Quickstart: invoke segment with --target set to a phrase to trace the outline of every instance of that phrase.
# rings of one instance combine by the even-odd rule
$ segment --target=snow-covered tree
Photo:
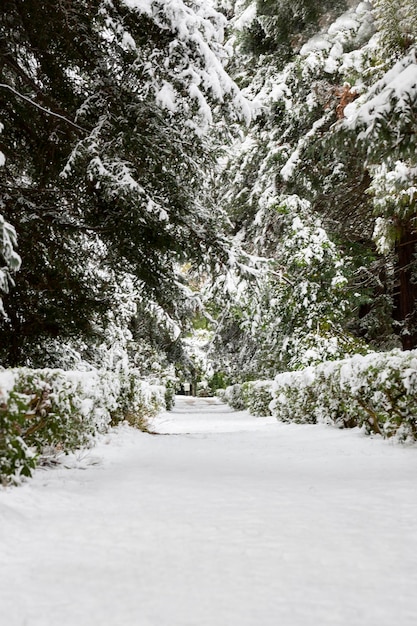
[[[14,285],[14,281],[11,274],[18,270],[20,266],[21,260],[15,249],[17,241],[16,240],[16,232],[13,226],[4,220],[4,216],[0,215],[0,260],[1,264],[0,271],[0,293],[9,293],[10,287]],[[5,314],[1,298],[0,299],[0,315],[4,316]]]
[[[9,292],[10,287],[14,285],[12,274],[20,268],[21,260],[15,249],[17,244],[16,231],[12,225],[6,222],[2,214],[0,212],[0,316],[5,316],[1,295]],[[0,150],[0,168],[4,166],[5,162],[5,155]],[[3,126],[0,122],[0,134],[3,130]],[[1,203],[0,208],[1,211]]]
[[[273,54],[275,61],[279,61],[280,65],[290,60],[306,40],[315,33],[334,15],[346,8],[346,2],[342,0],[325,0],[319,3],[312,0],[253,0],[249,1],[236,2],[236,11],[238,18],[239,28],[241,32],[239,37],[242,42],[244,51],[257,55]]]
[[[400,325],[403,348],[408,349],[417,346],[417,293],[415,260],[417,233],[417,215],[415,198],[417,187],[416,133],[417,91],[417,9],[414,2],[403,0],[394,4],[391,0],[379,0],[374,3],[378,29],[375,48],[371,59],[365,57],[364,71],[367,77],[358,90],[361,96],[344,108],[344,117],[337,128],[345,139],[353,141],[353,145],[362,155],[362,164],[370,179],[368,193],[372,199],[374,232],[374,238],[380,251],[389,255],[394,249],[396,270],[396,292],[394,300],[394,316]]]
[[[279,204],[271,206],[258,225],[259,238],[257,244],[260,249],[271,251],[272,256],[260,266],[256,277],[251,280],[237,280],[229,308],[221,311],[214,345],[218,353],[218,368],[242,379],[262,376],[268,378],[278,371],[303,367],[327,359],[336,359],[346,354],[363,350],[365,346],[346,331],[345,323],[349,315],[353,299],[347,288],[351,267],[328,236],[319,219],[313,213],[309,202],[294,195],[281,198]]]
[[[385,55],[389,53],[400,56],[409,49],[410,46],[416,42],[417,34],[417,8],[416,3],[412,0],[373,0],[373,4],[376,20],[378,30],[381,35],[381,42]]]
[[[275,370],[296,367],[321,358],[332,358],[363,348],[361,341],[353,337],[351,331],[373,338],[381,335],[381,326],[372,315],[372,336],[368,327],[359,326],[357,319],[379,277],[372,267],[372,224],[363,219],[372,213],[370,197],[363,194],[369,185],[369,177],[365,172],[357,151],[347,145],[342,155],[332,142],[334,125],[343,114],[344,107],[355,97],[347,86],[347,78],[361,75],[362,48],[368,44],[374,33],[372,7],[367,3],[359,3],[343,13],[338,2],[319,7],[321,13],[285,40],[292,42],[285,55],[271,40],[262,55],[248,54],[247,38],[255,21],[260,22],[260,4],[247,6],[234,20],[234,41],[241,64],[236,66],[236,74],[254,108],[254,122],[235,143],[223,170],[219,196],[228,208],[237,237],[251,253],[272,259],[263,276],[247,288],[238,290],[237,302],[230,307],[230,315],[221,318],[219,347],[224,351],[223,362],[239,354],[237,371],[244,372],[244,363],[253,365],[251,376],[257,370],[268,376]],[[284,11],[290,8],[287,3],[276,3]],[[275,33],[278,42],[280,35],[277,27]]]
[[[180,314],[183,289],[177,267],[186,258],[205,264],[210,257],[227,259],[227,245],[221,228],[222,210],[214,210],[206,191],[211,172],[215,137],[207,132],[217,120],[224,135],[228,135],[223,119],[249,118],[248,105],[223,67],[229,53],[222,44],[226,19],[205,0],[105,0],[60,2],[25,0],[5,0],[0,9],[0,27],[5,34],[0,51],[0,101],[5,128],[3,143],[8,165],[2,171],[3,215],[17,227],[23,264],[16,289],[5,298],[10,322],[0,332],[20,345],[10,347],[8,362],[20,362],[27,346],[48,333],[61,338],[79,333],[95,335],[95,316],[106,314],[116,290],[108,276],[127,273],[136,277],[137,289],[174,319]],[[86,274],[83,267],[97,256],[96,270]]]

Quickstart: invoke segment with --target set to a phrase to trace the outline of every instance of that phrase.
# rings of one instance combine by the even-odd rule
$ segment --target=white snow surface
[[[365,436],[358,430],[344,431],[322,425],[282,424],[271,418],[253,418],[245,412],[233,412],[215,399],[177,398],[176,409],[155,419],[152,427],[162,435],[145,434],[123,425],[102,438],[93,451],[66,458],[56,469],[39,469],[23,487],[0,489],[0,623],[9,626],[408,626],[417,623],[417,449]]]

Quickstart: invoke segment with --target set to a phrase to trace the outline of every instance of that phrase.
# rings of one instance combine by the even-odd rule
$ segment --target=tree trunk
[[[410,350],[417,347],[417,285],[413,280],[413,267],[415,260],[417,234],[409,229],[404,228],[401,238],[397,246],[397,272],[399,284],[399,290],[395,297],[394,304],[394,318],[402,324],[401,338],[403,350]]]

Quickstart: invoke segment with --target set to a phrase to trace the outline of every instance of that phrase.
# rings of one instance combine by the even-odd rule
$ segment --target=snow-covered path
[[[358,431],[340,431],[322,426],[283,425],[270,418],[253,418],[245,413],[234,413],[216,400],[179,398],[174,412],[163,415],[154,422],[154,429],[172,436],[152,436],[124,427],[102,440],[98,447],[66,469],[39,470],[33,479],[21,488],[0,490],[0,626],[413,626],[417,623],[417,449],[363,437]]]

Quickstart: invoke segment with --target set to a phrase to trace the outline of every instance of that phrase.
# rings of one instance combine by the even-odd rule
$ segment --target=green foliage
[[[167,411],[173,410],[172,409],[175,404],[175,398],[176,384],[174,380],[169,379],[165,383],[165,395],[164,393],[165,405]]]
[[[43,446],[49,446],[56,449],[60,447],[69,452],[88,445],[95,431],[93,415],[84,415],[81,409],[80,400],[82,388],[79,382],[68,380],[62,372],[20,370],[17,377],[15,387],[10,399],[13,408],[13,393],[31,399],[25,416],[27,427],[22,430],[22,436],[28,445],[39,449]]]
[[[163,309],[173,320],[181,317],[185,292],[177,267],[186,259],[202,265],[226,259],[228,246],[220,227],[223,220],[219,210],[213,211],[207,189],[217,148],[207,132],[216,120],[224,130],[223,120],[249,114],[246,104],[222,66],[226,52],[221,41],[226,19],[205,3],[135,3],[76,0],[71,2],[4,0],[0,12],[0,99],[2,135],[0,183],[0,213],[16,228],[23,265],[15,287],[4,300],[8,318],[0,327],[0,361],[5,365],[33,364],[39,355],[42,366],[49,361],[46,349],[41,356],[39,347],[51,340],[80,340],[94,346],[105,335],[109,312],[117,311],[117,285],[126,273],[134,277],[136,291]]]
[[[130,388],[128,396],[130,403],[125,402],[123,417],[130,425],[143,431],[148,431],[150,420],[156,416],[163,406],[169,410],[166,402],[166,398],[170,399],[170,396],[165,387],[150,386],[144,386],[142,382],[132,373],[129,374],[130,384]],[[121,394],[124,399],[126,394]]]
[[[243,391],[243,395],[245,406],[252,415],[262,417],[271,416],[271,411],[269,406],[272,400],[272,381],[249,381],[242,384]]]
[[[2,298],[2,295],[9,292],[10,286],[14,286],[13,274],[20,268],[21,260],[15,249],[17,244],[16,232],[13,226],[6,221],[0,212],[0,317],[5,315]],[[4,166],[5,160],[4,154],[0,151],[0,168]],[[3,125],[0,121],[0,134],[3,129]],[[1,209],[1,201],[0,206]]]
[[[315,31],[319,29],[319,21],[324,15],[345,9],[347,3],[342,0],[328,0],[318,3],[313,0],[256,0],[256,17],[244,30],[241,37],[244,51],[254,54],[272,54],[282,63],[288,60]]]
[[[265,416],[272,415],[282,422],[294,422],[302,424],[329,424],[342,428],[362,428],[366,434],[377,434],[387,438],[394,437],[400,441],[417,441],[417,351],[404,352],[395,351],[383,353],[374,353],[364,356],[357,355],[340,361],[326,362],[295,372],[287,372],[277,375],[274,381],[253,381],[228,387],[221,398],[239,411],[246,407],[252,415]]]
[[[0,372],[0,481],[19,483],[22,477],[30,476],[38,463],[60,454],[91,446],[97,433],[105,432],[110,425],[126,420],[133,426],[144,429],[151,418],[165,406],[165,387],[150,385],[139,379],[139,373],[133,371],[116,373],[94,370],[84,372],[56,370],[32,370],[24,368]]]
[[[382,36],[377,49],[385,59],[382,72],[369,71],[370,81],[360,97],[345,109],[345,118],[334,128],[340,139],[355,142],[360,152],[364,167],[369,172],[368,197],[372,200],[374,230],[373,238],[380,252],[385,255],[387,269],[394,253],[394,289],[392,293],[393,306],[391,315],[404,349],[413,349],[417,344],[417,325],[416,321],[417,299],[417,287],[415,282],[417,218],[415,196],[417,175],[416,146],[416,84],[417,72],[415,45],[411,45],[398,56],[393,54]]]
[[[257,2],[257,17],[249,13],[237,23],[237,52],[243,59],[237,74],[254,101],[255,119],[225,167],[221,199],[226,202],[237,235],[252,253],[272,258],[269,277],[249,286],[221,319],[218,346],[221,366],[232,368],[234,380],[272,376],[276,371],[292,369],[366,350],[366,344],[381,350],[399,345],[398,335],[406,348],[415,345],[415,256],[410,242],[416,239],[415,196],[416,179],[415,146],[416,55],[413,40],[415,3],[406,0],[396,3],[381,0],[374,11],[370,3],[351,3],[343,16],[341,5],[277,2]],[[263,56],[248,47],[244,57],[240,43],[253,26],[265,47]],[[391,18],[403,31],[407,47],[394,53],[384,33],[395,29]],[[291,30],[292,52],[287,56],[271,45],[273,32],[277,42],[288,37],[280,28]],[[320,232],[324,234],[320,253],[310,254]],[[297,233],[291,222],[299,217],[304,227]],[[393,253],[399,258],[407,243],[408,256],[397,263]],[[307,17],[298,26],[290,16]],[[386,9],[392,17],[385,20],[382,13]]]
[[[15,229],[9,223],[5,221],[4,217],[0,213],[0,316],[5,316],[5,312],[1,295],[9,293],[10,287],[14,286],[13,274],[20,268],[20,258],[14,249],[17,246]]]
[[[20,476],[30,476],[40,454],[47,450],[70,452],[89,444],[95,429],[92,419],[82,414],[79,404],[80,389],[78,385],[57,371],[22,370],[16,370],[14,385],[1,409],[2,416],[0,433],[2,466],[1,471],[2,480],[6,480],[9,475],[18,481]]]
[[[220,395],[221,398],[235,410],[245,410],[245,402],[243,392],[243,388],[241,384],[237,383],[226,388]]]
[[[212,376],[209,381],[209,387],[212,393],[216,394],[217,390],[225,389],[228,385],[229,380],[227,374],[222,371],[216,371]]]
[[[27,398],[15,397],[13,398],[14,404],[12,414],[9,413],[7,406],[3,403],[0,408],[0,480],[4,485],[9,481],[18,482],[20,476],[30,476],[37,463],[37,453],[26,444],[21,435],[22,429],[25,424],[25,418],[28,407],[28,403]]]
[[[400,57],[416,40],[417,36],[417,6],[413,0],[374,0],[373,2],[378,28],[382,36],[382,44],[384,48]]]
[[[351,358],[331,363],[326,363],[297,372],[280,374],[275,379],[273,386],[274,399],[271,406],[273,415],[278,419],[285,422],[315,423],[319,422],[333,424],[341,428],[361,427],[367,434],[379,434],[385,437],[395,437],[401,441],[417,439],[417,351],[401,352],[395,351],[390,353],[372,353],[366,356],[357,355]]]
[[[274,259],[260,267],[258,275],[250,279],[237,281],[238,286],[232,295],[233,303],[224,311],[217,329],[216,344],[218,359],[223,368],[230,367],[230,377],[238,382],[261,377],[269,378],[279,371],[299,368],[328,359],[337,359],[352,353],[366,351],[365,343],[351,334],[347,328],[347,321],[359,298],[351,283],[352,265],[348,256],[344,257],[326,232],[320,220],[314,216],[309,202],[294,196],[281,197],[281,203],[261,212],[257,219],[257,247],[264,253],[269,245]]]

